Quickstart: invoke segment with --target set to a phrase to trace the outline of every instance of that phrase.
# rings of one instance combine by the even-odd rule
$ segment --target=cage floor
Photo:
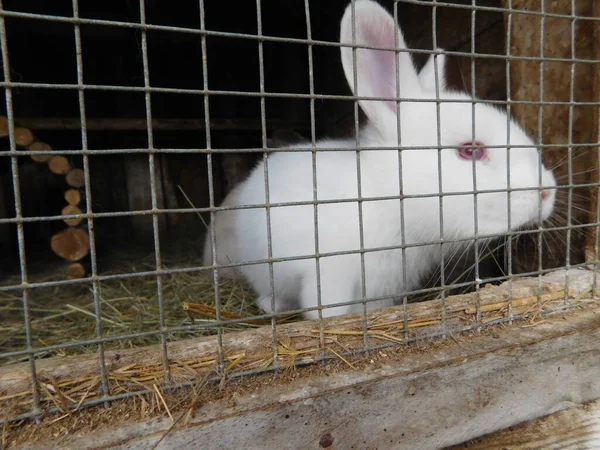
[[[42,350],[38,357],[81,353],[95,350],[98,346],[84,342],[98,337],[96,327],[96,305],[93,285],[89,280],[81,283],[48,287],[40,287],[29,290],[29,304],[32,347]],[[107,348],[128,348],[160,342],[160,335],[150,333],[161,328],[160,302],[157,276],[142,276],[101,281],[97,283],[97,298],[99,304],[102,338],[143,333],[135,338],[114,340],[106,344]],[[164,327],[173,328],[204,322],[214,322],[215,288],[212,280],[205,274],[194,272],[190,273],[174,273],[161,276]],[[3,318],[3,325],[0,329],[0,354],[27,348],[21,290],[0,292],[0,314]],[[221,311],[230,317],[245,317],[259,314],[251,289],[241,281],[224,280],[220,283]],[[99,275],[126,274],[155,270],[154,255],[146,253],[130,253],[111,258],[110,270],[101,271]],[[65,279],[64,265],[59,264],[29,276],[30,283],[58,281]],[[215,333],[215,327],[188,331],[174,331],[166,334],[166,340],[172,340]],[[164,259],[164,268],[172,269],[197,266],[199,262]],[[45,352],[44,347],[82,341],[80,346]],[[184,310],[184,303],[201,304],[204,308],[193,315]],[[20,276],[14,275],[3,279],[3,285],[20,285]],[[28,359],[24,357],[2,358],[0,365],[18,362]],[[257,325],[241,323],[229,325],[231,329],[242,329]]]

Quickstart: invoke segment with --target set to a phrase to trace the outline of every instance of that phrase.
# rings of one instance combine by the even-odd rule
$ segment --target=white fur
[[[472,140],[473,104],[451,102],[471,99],[465,94],[447,90],[444,72],[444,57],[437,57],[438,87],[442,100],[438,111],[436,102],[401,101],[399,111],[401,126],[401,150],[359,151],[362,204],[363,247],[369,249],[402,245],[402,234],[405,244],[431,243],[440,240],[440,214],[438,156],[442,159],[443,235],[444,240],[473,238],[475,234],[475,207],[473,162],[458,158],[456,149],[461,143]],[[318,249],[316,244],[314,205],[270,207],[272,258],[312,256],[312,258],[272,263],[276,311],[317,306],[317,273],[314,255],[345,251],[358,253],[319,257],[321,301],[324,306],[362,299],[359,202],[351,201],[317,205]],[[541,166],[537,149],[527,146],[510,150],[510,187],[532,189],[510,192],[510,228],[508,222],[507,192],[477,194],[477,231],[479,236],[500,234],[538,220],[540,167],[542,186],[551,187],[556,185],[552,173]],[[385,298],[368,304],[368,308],[389,305],[404,292],[418,288],[423,278],[440,261],[440,245],[430,245],[406,248],[404,265],[401,249],[364,252],[366,298]],[[265,207],[216,213],[217,263],[224,264],[266,260],[268,256],[267,215]],[[318,147],[348,150],[316,152],[316,196],[319,201],[357,199],[359,192],[355,140],[325,140],[316,143]],[[273,153],[268,157],[270,203],[313,202],[313,164],[311,151]],[[356,49],[358,92],[361,96],[396,98],[395,52],[364,49]],[[388,13],[374,1],[360,0],[355,3],[356,21],[356,45],[406,49],[401,33]],[[359,133],[362,148],[398,147],[396,101],[359,100],[370,121]],[[436,99],[434,64],[431,59],[418,75],[407,52],[399,54],[400,96],[415,99]],[[507,146],[507,115],[496,108],[478,103],[475,107],[475,138],[488,146]],[[507,189],[507,148],[488,148],[489,159],[475,162],[477,190]],[[225,200],[226,205],[253,205],[265,203],[265,171],[262,161],[243,182]],[[271,279],[268,263],[240,266],[237,271],[248,280],[259,295],[259,307],[271,312]],[[341,51],[343,68],[350,86],[354,87],[353,48],[343,47]],[[531,146],[532,142],[516,123],[510,122],[510,145]],[[340,42],[352,43],[351,6],[342,17]],[[323,317],[360,310],[362,304],[322,309]],[[553,209],[555,194],[550,188],[548,198],[542,202],[542,219],[548,218]],[[406,196],[430,194],[434,197],[368,201],[369,198],[400,196],[400,183]],[[438,146],[438,113],[439,117],[439,138],[444,150],[405,148]],[[212,265],[212,253],[208,244],[204,264]],[[317,310],[306,313],[309,318],[318,317]],[[404,234],[401,219],[401,203],[403,207]]]
[[[423,67],[419,76],[421,87],[424,91],[436,92],[436,82],[440,93],[447,89],[447,85],[445,73],[446,65],[446,55],[442,53],[442,49],[437,48],[436,51],[437,56],[431,55],[424,67]],[[436,71],[437,73],[437,79],[436,76]]]
[[[218,265],[225,265],[232,264],[238,260],[236,250],[238,246],[232,211],[220,211],[215,214],[215,222],[211,223],[210,227],[215,229],[216,243],[216,253],[218,257]],[[202,261],[205,266],[213,266],[211,229],[207,229],[205,237]],[[222,207],[232,207],[238,205],[238,201],[239,193],[244,185],[244,181],[232,189],[221,204]],[[234,267],[219,268],[219,276],[225,278],[234,279],[238,279],[242,278],[240,271]]]

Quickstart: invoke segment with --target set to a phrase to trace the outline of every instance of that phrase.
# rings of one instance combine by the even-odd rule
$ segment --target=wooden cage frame
[[[169,344],[171,380],[195,385],[209,376],[221,375],[222,384],[236,387],[232,396],[223,395],[217,383],[193,395],[179,416],[172,416],[167,404],[160,346],[105,353],[110,379],[116,383],[124,379],[155,392],[164,404],[164,416],[110,425],[83,434],[72,428],[69,435],[58,435],[53,443],[65,448],[174,448],[203,442],[203,448],[230,448],[243,441],[245,448],[440,448],[456,444],[570,407],[600,399],[600,306],[596,292],[597,226],[587,228],[585,251],[592,270],[582,268],[550,273],[537,278],[516,279],[499,286],[484,287],[478,294],[459,295],[446,298],[447,323],[455,330],[468,330],[444,340],[426,340],[417,344],[363,354],[352,353],[363,345],[363,319],[353,316],[325,320],[321,325],[307,322],[278,325],[275,340],[281,349],[279,367],[285,381],[277,382],[271,373],[229,380],[228,373],[214,373],[220,359],[231,372],[270,366],[269,349],[274,337],[270,327],[223,336],[224,354],[219,354],[216,336]],[[599,108],[597,103],[588,108],[593,114],[578,114],[569,125],[569,104],[544,106],[544,127],[539,127],[539,105],[511,104],[511,111],[535,137],[540,131],[543,142],[575,147],[580,143],[597,143],[587,149],[597,155]],[[77,414],[77,404],[87,394],[79,388],[71,398],[63,392],[97,375],[97,355],[44,359],[37,364],[45,405],[55,405],[69,417]],[[570,58],[572,49],[559,38],[571,30],[568,20],[512,12],[510,20],[510,55]],[[434,300],[408,306],[406,318],[401,307],[372,312],[367,317],[369,338],[402,344],[405,339],[444,334],[440,326],[441,301]],[[576,99],[600,99],[600,64],[571,72],[571,63],[543,63],[547,81],[542,92],[544,101],[566,102],[564,84],[572,80],[577,84]],[[511,62],[511,100],[538,98],[541,90],[535,81],[541,69],[540,60],[516,60]],[[4,402],[24,397],[32,390],[27,366],[0,367],[0,400]],[[575,40],[577,57],[600,61],[600,24],[596,19],[577,28]],[[483,322],[503,320],[514,315],[528,315],[529,319],[472,330],[475,300],[480,302]],[[583,161],[590,166],[590,206],[598,202],[598,156]],[[600,2],[579,0],[580,15],[600,18]],[[503,0],[504,7],[537,12],[540,6],[526,0]],[[570,15],[571,1],[553,1],[549,13]],[[540,49],[540,20],[545,20],[548,35]],[[588,223],[597,223],[597,208],[591,208]],[[544,315],[528,314],[537,308],[538,312],[553,311]],[[22,448],[35,448],[35,444],[23,443]],[[326,357],[324,364],[309,364]],[[598,431],[586,438],[598,439]],[[561,149],[555,159],[569,150]]]
[[[442,448],[600,398],[600,382],[597,376],[600,364],[600,306],[593,288],[597,275],[590,269],[552,272],[540,278],[524,278],[446,299],[447,322],[451,328],[469,330],[445,340],[426,338],[443,334],[440,315],[443,308],[441,299],[408,305],[406,323],[401,306],[368,313],[368,337],[388,346],[366,354],[359,352],[363,345],[363,319],[358,315],[326,319],[321,328],[317,322],[299,322],[277,326],[280,372],[229,379],[228,374],[273,365],[271,327],[223,335],[224,356],[220,354],[217,336],[169,343],[170,380],[197,387],[180,391],[187,397],[183,407],[172,411],[165,398],[177,397],[164,380],[161,345],[137,349],[105,352],[112,387],[128,384],[153,390],[162,404],[158,415],[122,423],[118,413],[111,424],[96,423],[104,408],[94,408],[86,418],[98,429],[81,433],[67,425],[76,423],[77,403],[98,389],[98,355],[84,355],[38,361],[38,372],[46,406],[59,406],[57,429],[69,431],[56,433],[53,444],[66,448],[177,448],[201,441],[204,448],[233,448],[242,441],[246,448],[318,448],[330,440],[338,448],[395,448]],[[0,367],[0,391],[4,402],[31,394],[30,376],[25,366]],[[474,302],[479,294],[483,322],[503,320],[510,315],[538,311],[527,319],[476,329]],[[414,345],[389,346],[408,338],[418,340]],[[221,355],[225,362],[225,373],[216,369]],[[209,376],[221,377],[221,383],[206,383]],[[323,364],[312,364],[324,356],[328,357]]]

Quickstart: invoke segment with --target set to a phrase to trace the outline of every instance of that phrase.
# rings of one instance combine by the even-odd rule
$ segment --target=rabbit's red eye
[[[478,161],[481,160],[486,159],[488,156],[487,148],[483,147],[483,143],[479,141],[475,141],[471,142],[465,142],[457,149],[457,153],[460,158],[466,160],[472,160],[473,158]]]

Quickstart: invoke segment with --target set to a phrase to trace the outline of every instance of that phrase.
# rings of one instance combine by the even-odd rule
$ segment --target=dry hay
[[[97,282],[101,313],[102,337],[106,338],[145,333],[137,337],[117,339],[105,344],[105,349],[121,349],[158,343],[162,339],[157,330],[161,329],[158,284],[156,275],[128,276],[139,272],[150,272],[156,270],[154,253],[128,252],[110,254],[110,270],[101,271],[99,275],[123,275],[123,278]],[[44,351],[44,347],[82,342],[97,338],[96,329],[96,316],[92,283],[88,280],[80,283],[29,289],[29,309],[31,318],[32,346],[37,350],[37,359],[53,356],[64,356],[96,351],[97,344],[83,344],[66,348]],[[164,326],[169,329],[204,323],[208,325],[216,323],[215,288],[211,272],[198,270],[193,272],[179,272],[161,276]],[[236,322],[220,327],[224,331],[242,330],[270,323],[270,319],[252,319],[264,313],[256,305],[254,292],[242,279],[219,281],[220,303],[220,315],[223,320],[232,319]],[[0,316],[4,319],[0,331],[0,353],[17,352],[27,348],[23,311],[22,291],[0,291]],[[171,258],[163,256],[163,270],[198,267],[197,259],[182,257],[183,252],[176,248]],[[59,265],[28,277],[30,284],[65,280],[64,267]],[[217,333],[217,327],[208,327],[191,331],[167,331],[165,337],[167,342],[193,337],[205,336]],[[439,296],[439,292],[409,296],[409,302],[429,300]],[[0,366],[26,361],[28,356],[0,358]],[[3,278],[2,285],[19,285],[21,280],[19,275]],[[277,320],[278,323],[298,319],[298,315]]]
[[[43,347],[84,341],[96,338],[96,317],[92,282],[85,281],[80,284],[72,284],[29,289],[29,302],[33,347],[41,350],[36,357],[63,356],[97,350],[97,345],[91,344],[44,352]],[[102,337],[112,337],[160,330],[160,313],[157,280],[156,276],[138,276],[98,282],[98,295],[101,305]],[[214,322],[215,287],[211,277],[198,271],[189,273],[177,273],[161,276],[165,327],[172,328],[194,324]],[[0,314],[3,323],[0,329],[0,354],[27,348],[23,312],[22,293],[16,290],[0,292]],[[222,280],[219,285],[223,318],[239,318],[261,314],[255,304],[253,292],[244,282],[237,280]],[[111,260],[111,269],[99,275],[124,274],[155,270],[154,254],[137,255],[129,253],[120,262],[118,257]],[[106,349],[128,348],[160,342],[160,335],[151,333],[130,339],[115,340],[104,345]],[[166,340],[170,341],[216,333],[216,327],[190,331],[173,331],[165,334]],[[58,267],[49,272],[28,277],[31,283],[65,280],[64,267]],[[205,305],[208,309],[199,315],[181,308],[185,302]],[[227,325],[225,330],[237,330],[257,327],[256,323],[240,323]],[[0,359],[0,366],[27,360],[27,355]],[[20,276],[4,277],[2,285],[20,285]],[[163,262],[164,268],[193,267],[192,261],[186,265],[179,262],[171,264],[168,260]],[[212,306],[213,317],[209,314]]]

